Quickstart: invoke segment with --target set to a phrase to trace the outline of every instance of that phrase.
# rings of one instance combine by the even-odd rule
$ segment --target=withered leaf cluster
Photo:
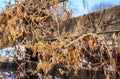
[[[97,69],[106,70],[119,71],[120,69],[119,57],[120,53],[120,40],[119,33],[114,33],[109,36],[97,34],[90,33],[75,37],[65,37],[66,32],[60,32],[60,25],[63,21],[68,19],[71,13],[71,11],[66,10],[66,1],[62,0],[25,0],[17,1],[15,0],[15,5],[11,6],[5,8],[3,13],[0,14],[0,48],[4,48],[10,46],[20,45],[26,47],[24,48],[32,50],[28,52],[26,49],[26,53],[30,54],[33,58],[37,55],[39,62],[37,69],[43,69],[44,73],[47,74],[52,67],[56,64],[61,64],[66,66],[68,70],[65,70],[61,68],[57,69],[59,70],[61,74],[67,73],[70,71],[71,67],[74,68],[75,72],[74,72],[77,76],[77,71],[81,69],[79,68]],[[63,6],[59,5],[58,6],[59,2],[63,2]],[[112,69],[109,67],[111,65]]]

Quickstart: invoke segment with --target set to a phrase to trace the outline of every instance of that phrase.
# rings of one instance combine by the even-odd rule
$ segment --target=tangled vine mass
[[[47,74],[48,74],[51,69],[56,65],[61,66],[57,69],[61,75],[66,74],[68,74],[73,68],[74,70],[74,74],[78,76],[78,71],[82,68],[99,70],[103,70],[106,76],[106,79],[109,79],[109,75],[108,75],[107,71],[114,71],[118,73],[120,72],[120,62],[119,64],[120,58],[120,33],[118,32],[106,34],[94,34],[96,33],[81,34],[78,36],[66,37],[71,34],[64,31],[61,32],[60,28],[61,28],[60,24],[66,20],[71,18],[72,14],[72,9],[68,10],[66,7],[66,0],[15,0],[15,4],[10,5],[10,4],[6,6],[6,7],[0,15],[0,48],[2,49],[8,47],[15,47],[16,50],[13,51],[17,53],[16,57],[20,52],[20,50],[24,50],[15,46],[19,46],[24,47],[25,59],[26,61],[30,61],[32,60],[36,62],[38,62],[36,70],[37,72],[42,69],[42,73]],[[17,58],[14,56],[16,62]]]

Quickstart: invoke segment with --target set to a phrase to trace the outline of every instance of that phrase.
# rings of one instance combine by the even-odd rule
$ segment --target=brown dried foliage
[[[120,38],[119,37],[115,38],[116,34],[113,34],[112,42],[110,41],[112,40],[106,40],[106,36],[102,35],[94,34],[92,33],[84,34],[76,38],[72,37],[73,38],[67,38],[66,40],[66,32],[60,32],[60,23],[64,22],[63,21],[63,20],[67,20],[68,17],[71,13],[66,10],[66,2],[64,2],[64,4],[61,9],[58,5],[59,1],[57,0],[20,0],[22,1],[17,1],[15,5],[14,6],[5,8],[4,13],[4,15],[0,13],[0,33],[2,33],[0,36],[0,48],[2,48],[10,46],[21,45],[25,47],[26,48],[30,48],[33,50],[32,55],[32,57],[35,57],[38,53],[42,55],[42,57],[38,56],[39,60],[41,60],[37,67],[38,70],[42,68],[44,72],[46,75],[51,68],[52,70],[52,66],[56,64],[61,64],[66,66],[69,72],[71,67],[75,69],[75,73],[77,76],[77,72],[81,67],[84,68],[84,67],[90,69],[98,68],[99,69],[110,70],[108,66],[110,65],[116,70],[120,68],[116,67],[116,62],[119,66],[120,65],[115,57],[113,57],[114,51],[113,53],[113,48],[116,49],[115,54],[116,55],[120,54],[120,50],[119,49],[120,45],[119,42]],[[65,73],[63,69],[57,69],[59,70],[61,74]],[[114,43],[117,44],[112,46],[107,43],[108,42]],[[59,16],[59,11],[62,15],[63,16]],[[50,10],[50,5],[52,8],[52,10]],[[109,36],[107,39],[110,38]],[[54,10],[53,12],[51,11]],[[108,78],[107,76],[106,79]]]

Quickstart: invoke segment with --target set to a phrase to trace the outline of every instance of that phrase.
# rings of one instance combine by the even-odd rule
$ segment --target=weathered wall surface
[[[78,71],[78,75],[76,75],[74,74],[74,70],[70,70],[72,71],[66,75],[66,74],[61,75],[58,71],[59,67],[57,66],[56,66],[52,69],[51,70],[48,74],[49,74],[53,77],[51,78],[46,78],[49,79],[105,79],[105,76],[104,71],[100,70],[85,69],[81,69]],[[19,61],[18,64],[16,63],[10,62],[12,63],[8,62],[0,62],[0,71],[2,72],[6,72],[10,71],[8,72],[12,71],[13,72],[22,71],[22,70],[24,67],[26,71],[32,70],[36,70],[37,63],[33,62],[26,62],[23,66],[17,65],[19,64],[23,63]],[[119,79],[120,77],[119,75],[114,72],[110,72],[110,78],[108,79]]]
[[[58,71],[59,68],[62,68],[58,66],[54,66],[48,74],[49,74],[53,77],[51,78],[47,78],[50,79],[106,79],[106,78],[105,74],[103,70],[99,70],[87,69],[82,69],[82,68],[78,71],[78,75],[76,75],[74,74],[74,70],[70,70],[72,71],[66,75],[66,74],[61,75]],[[23,63],[21,62],[16,63],[10,62],[12,63],[8,62],[3,62],[5,63],[1,62],[0,63],[0,71],[2,72],[6,72],[10,71],[8,72],[12,71],[15,72],[19,70],[19,71],[23,71],[19,68],[22,67],[20,68],[25,68],[26,71],[33,70],[35,70],[37,65],[37,63],[33,62],[26,62],[25,65],[21,66],[17,64],[19,64]],[[120,79],[120,76],[115,72],[110,72],[109,70],[109,79]],[[58,78],[55,78],[56,77]]]
[[[102,32],[108,32],[113,31],[120,30],[120,5],[114,7],[112,7],[105,9],[101,10],[91,13],[78,17],[73,18],[69,20],[68,20],[61,24],[61,31],[64,27],[65,29],[65,31],[68,31],[66,32],[71,31],[73,34],[73,32],[78,34],[82,33],[97,32],[95,33]]]

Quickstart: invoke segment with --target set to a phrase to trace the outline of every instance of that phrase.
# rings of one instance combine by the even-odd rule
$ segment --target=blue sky
[[[2,10],[5,6],[5,5],[9,3],[9,1],[11,1],[12,4],[14,1],[14,0],[0,0],[0,11],[2,11]]]
[[[84,7],[83,4],[83,0],[69,0],[69,3],[68,4],[70,8],[72,8],[74,15],[75,16],[77,16],[82,15],[87,13],[87,11]],[[120,0],[87,0],[88,2],[89,9],[90,9],[96,4],[98,4],[102,2],[109,3],[113,3],[111,4],[116,5],[120,4]]]
[[[82,15],[88,12],[87,11],[84,7],[83,4],[83,0],[67,0],[69,1],[68,4],[68,8],[72,8],[74,16],[77,16]],[[103,2],[109,3],[108,2],[113,4],[116,5],[120,4],[120,0],[87,0],[88,2],[89,9],[91,9],[93,5],[94,6],[96,4]],[[3,7],[4,7],[7,2],[9,2],[9,0],[0,0],[0,12]],[[14,0],[10,0],[12,1]]]

